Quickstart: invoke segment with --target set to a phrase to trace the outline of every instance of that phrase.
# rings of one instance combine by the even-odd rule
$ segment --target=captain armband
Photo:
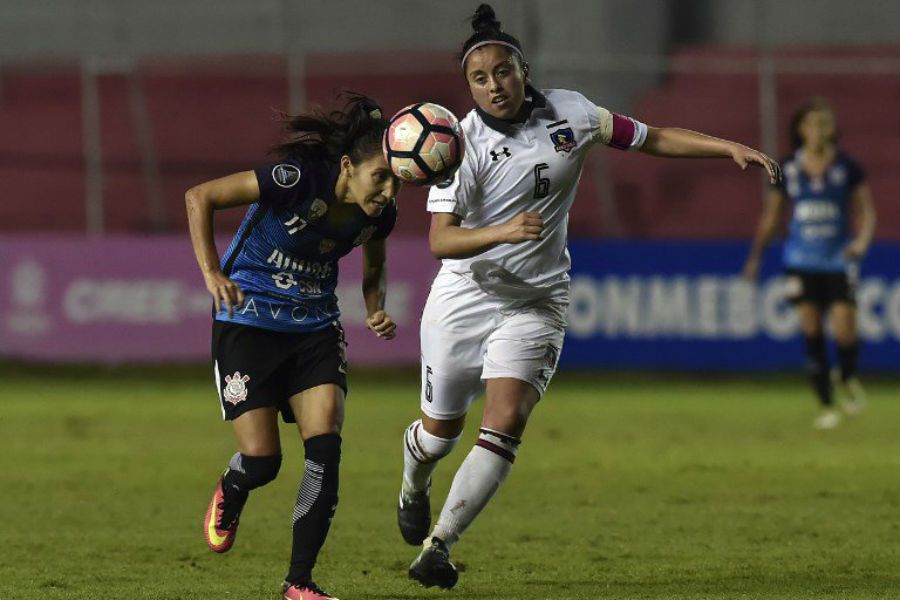
[[[594,138],[607,146],[622,150],[639,149],[647,138],[647,125],[630,117],[611,112],[598,106],[599,118],[599,125]]]

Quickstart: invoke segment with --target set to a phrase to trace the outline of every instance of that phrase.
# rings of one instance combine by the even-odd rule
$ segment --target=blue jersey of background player
[[[864,180],[863,172],[856,162],[841,151],[837,151],[822,173],[812,174],[804,167],[805,157],[803,148],[798,148],[792,157],[783,162],[783,179],[775,187],[792,203],[792,216],[783,250],[783,259],[786,268],[791,270],[830,273],[846,272],[851,263],[851,258],[846,251],[852,236],[850,224],[850,206],[853,193]]]
[[[274,149],[283,159],[275,164],[200,184],[185,194],[193,249],[216,308],[212,337],[214,372],[223,418],[232,421],[239,447],[217,483],[203,522],[204,538],[213,552],[227,552],[234,544],[240,515],[250,492],[276,478],[282,462],[278,416],[296,423],[305,448],[305,470],[293,512],[291,561],[282,589],[285,600],[324,600],[333,598],[313,582],[312,571],[338,504],[338,478],[346,382],[345,342],[335,295],[338,259],[362,244],[365,267],[363,289],[368,329],[383,339],[393,339],[396,325],[385,311],[385,238],[394,226],[399,182],[382,155],[382,138],[388,124],[373,100],[352,94],[344,110],[296,115],[285,120],[291,138]],[[238,206],[250,206],[233,242],[220,260],[213,236],[213,211]]]
[[[771,189],[744,271],[745,278],[756,281],[762,252],[777,228],[781,214],[790,201],[793,209],[783,255],[791,301],[796,306],[805,343],[809,378],[820,403],[821,411],[814,421],[815,428],[830,429],[840,422],[841,416],[833,407],[832,384],[836,382],[843,392],[845,413],[855,414],[863,407],[864,395],[855,373],[858,360],[858,340],[856,330],[855,288],[858,275],[857,264],[867,251],[874,232],[875,214],[871,196],[861,168],[836,146],[836,125],[834,113],[824,100],[812,99],[797,110],[791,120],[790,135],[795,152],[783,165],[783,181]],[[824,318],[830,312],[837,348],[839,369],[831,372],[824,336]],[[855,221],[856,233],[852,232],[851,221]]]
[[[280,331],[316,331],[328,326],[340,316],[335,292],[338,276],[338,260],[360,244],[385,239],[393,227],[397,216],[396,202],[390,198],[377,214],[368,215],[355,204],[335,202],[335,187],[339,172],[338,165],[326,160],[309,160],[288,159],[282,162],[254,169],[259,188],[259,200],[250,207],[237,233],[221,261],[222,272],[241,288],[245,301],[233,311],[219,311],[216,320],[245,324]]]

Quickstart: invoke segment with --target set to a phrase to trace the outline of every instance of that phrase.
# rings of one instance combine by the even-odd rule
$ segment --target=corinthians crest
[[[247,399],[248,392],[246,384],[250,379],[248,375],[242,375],[238,370],[232,375],[225,376],[226,385],[223,392],[223,398],[228,402],[235,405]]]

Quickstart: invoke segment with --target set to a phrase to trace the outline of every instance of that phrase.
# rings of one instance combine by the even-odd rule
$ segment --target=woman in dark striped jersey
[[[275,479],[282,461],[277,419],[280,412],[285,422],[296,422],[305,450],[305,470],[293,514],[293,544],[290,567],[282,589],[287,600],[317,600],[333,598],[313,582],[312,571],[338,502],[338,473],[346,382],[345,341],[335,294],[339,259],[361,244],[365,263],[363,290],[369,330],[383,339],[393,339],[396,325],[384,309],[386,240],[398,216],[395,198],[400,185],[383,158],[380,141],[388,124],[372,99],[353,94],[342,112],[301,114],[285,121],[291,138],[276,148],[280,162],[197,185],[186,193],[186,199],[192,244],[207,287],[215,302],[212,343],[215,376],[223,418],[232,422],[239,446],[217,484],[204,521],[204,535],[212,551],[227,552],[234,542],[240,515],[250,491]],[[250,206],[236,235],[221,260],[213,240],[213,211],[239,206]]]
[[[876,217],[871,194],[862,169],[852,158],[838,148],[836,120],[830,105],[822,98],[813,98],[798,109],[791,119],[789,133],[794,153],[782,163],[784,179],[771,188],[744,271],[745,278],[751,281],[757,280],[762,252],[773,236],[786,206],[792,206],[792,214],[783,253],[783,261],[787,272],[790,298],[797,310],[804,339],[809,379],[821,408],[812,425],[818,429],[832,429],[840,423],[842,416],[834,407],[833,384],[842,392],[844,412],[851,416],[861,411],[865,401],[863,389],[856,375],[858,345],[855,291],[859,273],[859,263],[864,256],[873,237]],[[830,315],[837,347],[838,368],[831,372],[825,340],[825,317]],[[851,225],[855,217],[857,229],[854,235]]]

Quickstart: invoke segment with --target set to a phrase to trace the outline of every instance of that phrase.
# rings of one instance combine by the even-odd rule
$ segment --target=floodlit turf
[[[453,552],[463,571],[457,588],[450,593],[421,589],[406,579],[406,568],[417,552],[403,543],[395,526],[395,503],[400,477],[402,430],[417,413],[417,387],[414,373],[353,373],[345,432],[340,506],[316,573],[320,584],[344,600],[434,598],[482,599],[767,598],[896,598],[900,593],[900,403],[897,382],[869,382],[870,406],[866,413],[832,432],[815,432],[810,427],[813,405],[803,384],[790,378],[738,380],[560,374],[531,422],[510,480]],[[0,599],[276,599],[289,554],[290,516],[302,465],[302,448],[293,429],[283,428],[285,462],[278,481],[251,495],[234,549],[222,557],[207,550],[199,527],[217,476],[234,450],[230,428],[222,423],[206,367],[128,372],[3,369],[0,405]],[[473,439],[474,418],[460,447],[438,468],[433,495],[441,499]]]

